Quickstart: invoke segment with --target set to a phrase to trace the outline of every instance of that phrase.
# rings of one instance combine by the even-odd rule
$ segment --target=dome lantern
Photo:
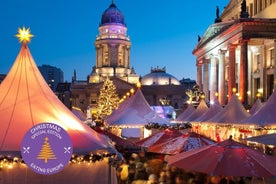
[[[124,15],[122,13],[117,7],[114,2],[113,0],[111,4],[108,9],[106,9],[102,15],[100,26],[108,24],[122,24],[120,25],[126,26],[124,20]]]

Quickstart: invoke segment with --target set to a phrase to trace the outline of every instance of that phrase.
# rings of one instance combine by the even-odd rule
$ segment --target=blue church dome
[[[101,22],[101,26],[107,24],[120,24],[125,26],[124,17],[122,13],[116,6],[113,2],[109,7],[109,8],[106,9],[102,15]]]

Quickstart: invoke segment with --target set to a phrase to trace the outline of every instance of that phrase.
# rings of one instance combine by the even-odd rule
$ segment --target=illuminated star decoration
[[[18,28],[18,34],[14,35],[20,40],[18,41],[25,43],[30,42],[30,41],[33,36],[34,35],[30,34],[30,28],[28,28],[26,29],[23,25],[23,28]]]

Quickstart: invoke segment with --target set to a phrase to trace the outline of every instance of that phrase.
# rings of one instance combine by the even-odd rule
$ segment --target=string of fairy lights
[[[92,154],[82,155],[73,154],[69,162],[69,164],[85,164],[89,165],[96,162],[101,161],[105,159],[109,159],[111,161],[110,164],[113,164],[120,161],[120,159],[117,159],[117,157],[116,153],[90,153]],[[27,167],[24,161],[21,157],[15,157],[8,155],[1,155],[0,158],[0,171],[3,169],[11,169],[16,166],[25,166]]]

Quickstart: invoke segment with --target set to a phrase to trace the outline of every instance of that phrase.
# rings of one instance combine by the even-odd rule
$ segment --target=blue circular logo
[[[71,158],[73,151],[72,143],[70,137],[64,129],[58,125],[53,123],[42,123],[34,126],[28,130],[23,139],[21,145],[21,154],[24,161],[28,166],[31,169],[35,172],[39,174],[47,175],[54,174],[63,170],[68,163]]]

